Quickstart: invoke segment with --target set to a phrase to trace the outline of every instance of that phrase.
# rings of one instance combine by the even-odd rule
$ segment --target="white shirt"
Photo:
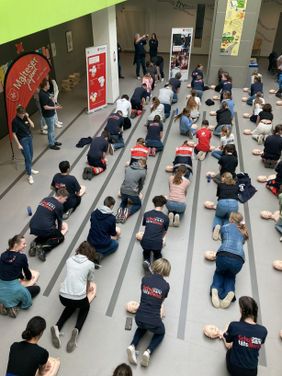
[[[171,105],[173,97],[173,93],[172,89],[168,87],[164,87],[159,90],[159,96],[158,98],[162,104],[169,104]]]
[[[129,117],[131,113],[132,108],[131,105],[130,101],[126,100],[128,99],[122,98],[124,99],[118,99],[116,103],[116,108],[115,112],[120,111],[122,112],[123,117]]]
[[[150,112],[149,117],[148,115],[148,120],[151,121],[153,121],[155,116],[158,115],[161,117],[161,121],[164,121],[165,119],[164,109],[164,105],[163,104],[159,104],[159,105],[154,111]]]

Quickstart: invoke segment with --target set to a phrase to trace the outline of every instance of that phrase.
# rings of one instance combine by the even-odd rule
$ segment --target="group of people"
[[[218,203],[209,207],[216,210],[212,228],[213,240],[221,240],[221,244],[215,256],[216,266],[210,290],[212,304],[216,308],[226,309],[235,299],[235,279],[245,263],[244,244],[248,239],[248,230],[239,211],[238,197],[239,189],[236,171],[238,159],[232,127],[234,112],[234,102],[232,98],[232,79],[227,72],[219,71],[219,82],[215,89],[220,93],[220,109],[216,111],[217,126],[212,130],[206,119],[198,130],[195,124],[200,116],[200,109],[203,92],[207,88],[204,84],[203,65],[199,64],[192,73],[191,92],[187,97],[186,107],[174,118],[179,121],[180,134],[187,137],[176,150],[172,164],[166,167],[166,171],[173,174],[168,178],[168,194],[154,196],[152,209],[144,213],[142,223],[144,230],[136,235],[143,250],[143,265],[145,274],[141,283],[141,299],[135,318],[137,328],[131,343],[127,349],[128,359],[131,364],[137,365],[136,347],[147,331],[153,332],[153,336],[142,356],[140,364],[147,368],[152,354],[161,343],[165,335],[165,329],[161,314],[162,302],[167,298],[170,288],[165,278],[169,276],[171,269],[170,263],[162,254],[168,228],[180,226],[180,220],[186,209],[187,193],[193,170],[192,162],[194,154],[199,161],[203,161],[209,152],[218,160],[219,170],[213,178],[217,186]],[[137,78],[142,64],[144,76],[141,86],[136,88],[130,101],[126,93],[117,102],[115,111],[108,117],[106,126],[101,135],[93,138],[87,154],[87,165],[83,172],[83,178],[90,180],[107,169],[107,154],[113,155],[116,150],[125,147],[123,132],[131,127],[131,118],[135,111],[143,111],[151,98],[149,114],[146,124],[147,134],[138,138],[131,150],[120,192],[120,203],[116,216],[113,211],[116,201],[112,196],[107,196],[102,204],[91,213],[89,234],[86,241],[82,242],[66,263],[66,276],[61,285],[59,297],[64,309],[57,322],[51,328],[51,339],[55,348],[61,348],[61,329],[78,308],[78,316],[66,348],[69,353],[77,347],[77,340],[89,312],[91,302],[97,293],[93,274],[103,258],[117,251],[121,232],[116,223],[123,224],[142,207],[143,189],[148,169],[147,160],[149,156],[153,157],[164,149],[163,136],[165,119],[170,117],[172,103],[177,103],[181,82],[181,75],[177,74],[159,90],[159,95],[152,97],[156,76],[146,72],[144,46],[149,36],[135,36],[135,61],[138,69]],[[62,161],[50,184],[55,194],[42,199],[30,221],[30,233],[37,237],[30,243],[29,256],[45,261],[48,253],[63,242],[68,229],[67,220],[80,204],[85,189],[70,172],[70,162]],[[2,253],[0,260],[0,310],[2,314],[15,318],[19,310],[30,308],[33,299],[40,291],[34,272],[30,270],[27,257],[23,252],[26,246],[25,237],[16,234],[9,242],[8,250]],[[268,331],[262,326],[257,324],[257,304],[251,297],[241,297],[239,301],[241,312],[241,321],[231,323],[221,337],[227,343],[234,344],[227,352],[227,368],[231,375],[256,375],[259,349],[265,340]],[[37,315],[31,319],[22,335],[23,341],[11,345],[7,374],[16,375],[22,363],[26,368],[23,374],[34,375],[37,369],[42,374],[48,373],[52,365],[48,352],[37,345],[46,327],[46,321]],[[33,124],[24,108],[19,105],[13,125],[14,137],[24,155],[29,182],[32,183],[32,148],[30,128]],[[61,108],[47,93],[49,89],[49,80],[42,81],[39,97],[43,116],[48,127],[49,148],[57,150],[60,145],[55,139],[54,132],[55,111]],[[265,148],[261,159],[265,162],[273,158],[278,161],[282,150],[281,139],[282,125],[277,125],[272,135],[265,138]],[[247,103],[258,109],[258,98],[262,99],[262,79],[256,76]],[[158,41],[155,33],[149,41],[151,62],[157,56]],[[256,122],[260,123],[264,119],[271,120],[269,107],[256,112]],[[278,162],[276,182],[277,193],[281,192],[282,164]],[[213,150],[210,144],[213,134],[221,139],[219,146]],[[282,210],[280,193],[280,221],[277,229],[282,233]],[[120,365],[126,374],[130,375],[131,369],[126,365]],[[148,70],[155,67],[148,63]],[[249,344],[253,337],[257,342]],[[27,364],[24,358],[33,360]],[[193,142],[195,136],[198,142]],[[240,340],[244,336],[244,343]]]

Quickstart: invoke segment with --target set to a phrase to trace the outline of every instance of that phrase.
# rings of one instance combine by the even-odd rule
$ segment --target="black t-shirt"
[[[108,118],[106,127],[104,128],[112,135],[116,135],[120,134],[121,131],[123,126],[124,120],[123,116],[122,116],[117,113],[112,113]]]
[[[232,83],[230,81],[224,80],[222,82],[222,91],[229,91],[231,94],[232,90]]]
[[[108,141],[106,140],[101,136],[93,138],[87,156],[92,159],[95,160],[95,159],[99,160],[102,159],[103,155],[103,153],[106,153],[108,149]]]
[[[227,125],[232,123],[232,116],[231,112],[228,108],[226,109],[220,109],[216,111],[217,126],[218,125],[223,125],[227,124]]]
[[[270,112],[264,111],[262,110],[259,114],[260,121],[263,120],[268,120],[272,121],[273,119],[273,114]]]
[[[174,77],[170,79],[169,82],[172,87],[173,92],[176,93],[178,88],[182,87],[181,86],[181,81],[178,79]]]
[[[158,326],[161,320],[160,315],[161,304],[168,295],[170,287],[168,283],[164,279],[161,275],[155,274],[148,277],[143,277],[141,284],[141,298],[140,305],[136,314],[136,320],[149,324],[153,326]]]
[[[265,341],[267,334],[267,330],[264,326],[257,324],[250,324],[243,321],[233,322],[230,323],[226,333],[224,335],[226,342],[234,342],[230,354],[230,362],[231,364],[244,369],[256,369],[258,364],[258,360],[259,352],[261,346]]]
[[[228,185],[224,183],[220,183],[217,188],[217,192],[218,200],[223,199],[233,199],[238,200],[238,198],[239,188],[237,184],[233,185]]]
[[[276,178],[276,182],[281,185],[282,183],[282,161],[280,161],[277,165],[275,169],[275,170],[277,173]]]
[[[46,230],[44,231],[52,230],[56,228],[61,229],[62,220],[63,212],[63,206],[56,198],[52,197],[45,197],[39,204],[35,213],[31,219],[30,224],[30,229],[41,230]],[[58,222],[58,227],[56,226]]]
[[[48,360],[49,356],[48,351],[41,347],[36,344],[32,344],[25,341],[16,342],[11,345],[10,350],[8,363],[7,370],[7,374],[10,374],[14,376],[35,376],[38,368],[46,364]]]
[[[30,125],[25,115],[23,119],[22,119],[18,116],[17,116],[13,119],[12,124],[12,132],[16,134],[19,141],[22,139],[22,138],[31,136]]]
[[[147,131],[146,140],[158,140],[158,142],[161,138],[160,134],[163,130],[163,125],[162,123],[151,121],[153,122],[149,122],[147,126]]]
[[[139,42],[135,43],[134,42],[135,52],[135,56],[138,57],[145,57],[146,50],[145,52],[144,46],[147,43],[145,37],[143,40],[142,38]]]
[[[151,57],[153,57],[157,56],[158,48],[158,40],[154,39],[150,39],[149,41],[149,45],[150,51],[149,50],[150,56]]]
[[[219,160],[218,163],[221,167],[220,169],[220,173],[221,175],[226,172],[228,172],[232,173],[233,177],[236,177],[235,171],[238,164],[238,158],[233,155],[225,154],[227,155],[223,155]]]
[[[29,269],[27,257],[26,255],[20,252],[16,252],[8,250],[1,254],[0,261],[0,279],[4,281],[10,281],[25,277],[29,280],[33,277]]]
[[[131,98],[131,101],[135,103],[140,104],[143,98],[146,99],[146,98],[148,94],[145,88],[141,86],[142,87],[137,87],[134,91],[134,92]]]
[[[160,211],[154,209],[145,213],[143,219],[143,226],[145,226],[145,231],[143,237],[141,241],[141,245],[144,249],[153,250],[161,250],[163,246],[163,239],[164,235],[168,228],[169,224],[169,220],[167,215]]]
[[[47,105],[51,107],[54,107],[55,105],[53,101],[50,96],[50,93],[47,92],[42,89],[41,89],[39,93],[39,99],[43,117],[49,118],[55,115],[55,110],[46,110],[45,111],[44,106]]]
[[[279,160],[281,155],[282,147],[282,137],[279,135],[271,135],[267,137],[265,141],[264,146],[263,158],[268,159],[275,160]]]
[[[81,187],[77,180],[74,176],[68,175],[64,175],[60,173],[57,173],[53,178],[51,185],[56,191],[61,188],[66,188],[69,194],[69,196],[66,202],[66,203],[70,203],[77,197],[76,193],[79,193]]]

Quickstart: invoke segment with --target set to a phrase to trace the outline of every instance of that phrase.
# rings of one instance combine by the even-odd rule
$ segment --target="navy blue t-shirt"
[[[201,79],[203,79],[203,71],[197,68],[192,72],[191,77],[192,77],[192,81],[193,81],[198,78],[196,77],[199,76],[200,76]]]
[[[146,140],[160,140],[161,138],[160,134],[163,130],[163,125],[162,123],[151,121],[153,122],[149,122],[147,126],[147,133]]]
[[[134,91],[133,96],[132,94],[131,100],[132,102],[140,104],[143,98],[146,99],[146,98],[148,94],[145,88],[141,86],[142,87],[137,87]]]
[[[17,116],[13,119],[12,124],[12,132],[16,134],[19,141],[23,138],[25,137],[29,137],[31,136],[30,125],[26,117],[26,116],[22,119],[18,116]]]
[[[124,120],[124,118],[120,115],[116,113],[112,113],[108,118],[106,127],[104,128],[112,135],[116,135],[120,134],[121,131],[123,126]]]
[[[254,96],[256,93],[261,92],[262,94],[263,90],[263,83],[259,82],[254,82],[251,86],[251,96]]]
[[[160,211],[154,209],[145,213],[144,212],[143,222],[143,226],[145,226],[145,231],[143,237],[141,241],[141,245],[143,249],[154,250],[161,250],[163,246],[163,239],[164,235],[168,228],[169,224],[169,220],[167,215]]]
[[[160,311],[162,303],[168,295],[170,287],[168,283],[164,279],[161,275],[155,274],[147,277],[143,277],[141,284],[141,296],[140,305],[137,311],[136,316],[136,321],[140,321],[148,324],[154,326],[158,326],[161,320],[160,315]]]
[[[174,77],[170,79],[169,82],[172,87],[173,92],[176,93],[178,88],[182,87],[181,86],[181,81],[178,79]]]
[[[44,231],[52,230],[56,228],[61,229],[63,212],[63,206],[56,198],[52,197],[45,197],[39,204],[35,213],[31,219],[30,224],[31,234],[33,229],[36,230],[46,230]],[[58,223],[58,228],[57,226]]]
[[[50,96],[50,93],[47,92],[42,89],[41,89],[39,93],[39,99],[43,117],[49,118],[55,115],[55,109],[53,110],[46,110],[45,111],[44,106],[47,105],[51,107],[54,107],[55,105],[53,101]]]
[[[77,180],[74,176],[68,175],[64,175],[60,173],[57,173],[53,178],[51,185],[56,191],[61,188],[66,188],[69,194],[69,196],[65,204],[66,207],[71,207],[76,206],[75,205],[77,194],[80,191],[81,187]]]
[[[261,346],[265,341],[267,334],[267,330],[264,326],[257,324],[253,324],[247,323],[243,321],[233,322],[230,323],[226,333],[223,334],[227,343],[234,342],[230,354],[230,362],[231,364],[244,369],[256,369],[258,364],[258,360],[259,352]]]
[[[223,80],[222,83],[222,91],[230,91],[228,92],[232,93],[232,83],[229,81]]]
[[[201,79],[196,79],[191,83],[191,87],[196,90],[203,91],[204,89],[204,81]]]
[[[106,140],[101,136],[93,138],[87,156],[92,160],[101,160],[103,156],[103,153],[106,153],[108,149],[108,141]]]

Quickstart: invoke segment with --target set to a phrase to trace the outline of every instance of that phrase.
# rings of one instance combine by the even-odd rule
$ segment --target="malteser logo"
[[[7,95],[10,101],[14,102],[18,101],[19,97],[19,95],[17,91],[15,90],[17,89],[11,88],[8,93],[8,95]]]
[[[32,91],[32,83],[34,84],[35,82],[34,77],[38,69],[37,65],[38,61],[36,57],[34,57],[19,74],[18,78],[17,78],[13,84],[13,87],[18,90],[24,85],[27,85],[29,91]]]

